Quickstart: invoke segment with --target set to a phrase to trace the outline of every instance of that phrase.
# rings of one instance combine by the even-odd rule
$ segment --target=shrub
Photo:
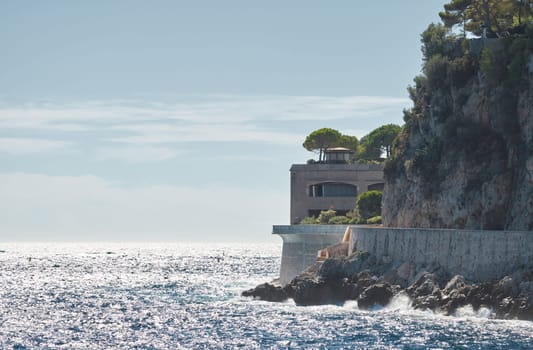
[[[506,76],[506,70],[505,55],[503,51],[496,51],[489,48],[484,48],[481,53],[480,64],[481,71],[485,74],[491,83],[496,84],[504,80]]]
[[[319,215],[317,220],[319,224],[328,224],[330,219],[336,216],[336,211],[332,209],[328,209],[330,210],[322,211],[320,213],[320,215]]]
[[[426,62],[437,54],[446,57],[453,58],[462,56],[464,51],[463,48],[463,40],[457,40],[457,37],[449,32],[448,29],[441,24],[435,24],[431,23],[421,36],[423,58]]]
[[[381,210],[382,192],[373,190],[374,191],[368,191],[358,196],[357,200],[356,209],[358,212],[360,217],[366,221],[367,220],[372,217],[381,215]]]
[[[421,147],[415,150],[414,155],[412,162],[413,169],[417,171],[424,179],[431,183],[432,182],[438,180],[436,170],[437,166],[440,162],[440,158],[441,154],[442,146],[438,138],[434,138],[427,142]],[[456,142],[458,140],[453,140]]]
[[[306,217],[300,221],[300,224],[305,225],[318,224],[318,222],[316,218],[314,217]]]
[[[424,67],[424,72],[428,79],[428,84],[430,89],[434,90],[444,86],[447,80],[450,61],[448,58],[441,55],[435,55],[430,58],[426,63]]]
[[[372,217],[367,220],[367,224],[381,224],[382,222],[382,217],[380,216],[376,216]]]
[[[362,224],[366,224],[366,220],[363,219],[359,217],[355,217],[351,219],[350,219],[348,223],[351,224],[355,224],[359,225]]]
[[[331,218],[330,219],[328,223],[331,224],[340,224],[338,225],[348,224],[350,223],[350,219],[348,217],[344,216],[335,216]]]
[[[528,40],[523,38],[516,38],[512,43],[509,49],[511,56],[510,62],[508,68],[508,73],[510,81],[518,81],[522,79],[526,76],[525,72],[529,57]]]
[[[457,87],[463,87],[476,72],[476,67],[470,56],[467,55],[462,57],[454,59],[450,62],[448,74],[452,84]]]

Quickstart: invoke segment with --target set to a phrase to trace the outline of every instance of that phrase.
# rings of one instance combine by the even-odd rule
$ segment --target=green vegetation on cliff
[[[466,31],[478,35],[482,35],[484,29],[498,35],[508,34],[518,27],[530,23],[533,18],[533,4],[526,0],[453,0],[449,3],[444,5],[444,11],[440,12],[439,14],[445,26],[450,29],[455,26],[459,26],[463,32],[463,36],[466,37]]]
[[[480,74],[485,88],[500,88],[500,103],[505,114],[515,114],[518,96],[528,82],[528,60],[533,50],[533,27],[529,25],[524,27],[524,34],[503,37],[489,45],[487,41],[479,54],[473,53],[470,47],[476,39],[468,40],[454,34],[449,27],[442,24],[431,24],[422,34],[423,70],[424,74],[415,78],[413,86],[407,88],[414,105],[411,109],[403,111],[405,124],[390,160],[385,166],[385,175],[392,179],[404,165],[419,170],[429,178],[434,176],[434,166],[440,159],[442,143],[450,140],[469,149],[478,145],[477,141],[483,133],[487,137],[496,137],[483,125],[476,125],[466,118],[462,118],[463,108],[468,102],[472,92],[468,84]],[[412,128],[420,126],[420,121],[428,117],[428,112],[431,112],[431,118],[438,122],[442,122],[449,117],[455,120],[446,122],[447,139],[426,139],[422,147],[415,150],[410,163],[402,164],[398,162],[398,157],[404,154],[408,136]],[[515,133],[518,125],[510,118],[504,126],[504,132]],[[500,20],[497,28],[511,29],[502,25]],[[499,18],[495,14],[489,18]],[[473,1],[462,1],[469,3]]]

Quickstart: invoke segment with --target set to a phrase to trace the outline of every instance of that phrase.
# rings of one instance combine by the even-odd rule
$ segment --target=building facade
[[[355,208],[356,197],[360,194],[370,190],[383,190],[384,185],[383,174],[383,166],[378,164],[346,164],[325,162],[312,164],[295,164],[290,168],[291,183],[290,224],[299,224],[302,219],[309,216],[318,216],[321,210],[335,209],[338,215],[342,215]]]

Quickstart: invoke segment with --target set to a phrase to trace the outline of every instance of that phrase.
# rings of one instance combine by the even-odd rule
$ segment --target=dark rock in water
[[[346,277],[345,263],[344,259],[340,258],[341,259],[326,259],[320,266],[317,271],[317,277],[325,279],[341,279]]]
[[[483,283],[475,285],[474,284],[466,295],[467,300],[466,301],[467,303],[472,305],[473,309],[476,310],[483,306],[488,307],[492,305],[492,299],[491,294],[492,296],[493,287],[492,283],[487,282]]]
[[[292,293],[292,297],[297,305],[317,305],[335,303],[336,299],[334,296],[334,292],[332,287],[322,280],[308,279],[300,280],[293,284],[291,284]]]
[[[461,275],[456,275],[448,282],[444,288],[443,293],[448,293],[455,289],[460,289],[465,287],[465,280],[463,276]]]
[[[429,296],[421,297],[417,298],[415,302],[413,302],[413,306],[415,309],[424,310],[434,310],[438,309],[441,301],[441,299],[439,295],[427,295]]]
[[[519,287],[515,280],[509,276],[505,276],[499,281],[494,285],[493,293],[492,294],[495,299],[499,299],[500,296],[505,297],[509,296],[512,297],[516,297],[520,291],[518,289]]]
[[[329,279],[337,279],[348,278],[353,279],[362,271],[367,270],[373,266],[376,266],[375,259],[367,253],[362,252],[358,252],[352,256],[329,259],[325,260],[318,268],[316,275],[320,278],[328,280]]]
[[[533,296],[521,296],[515,300],[515,302],[511,311],[513,315],[516,315],[516,318],[522,320],[533,320]]]
[[[284,288],[267,283],[264,283],[252,289],[242,292],[241,296],[249,297],[253,297],[257,299],[274,302],[279,302],[287,300],[288,296]]]
[[[385,284],[378,284],[372,285],[365,289],[361,294],[358,299],[358,305],[360,309],[368,309],[372,307],[377,305],[384,306],[388,304],[393,296],[393,292],[392,288],[389,284],[383,283]]]
[[[458,290],[454,290],[449,294],[442,298],[441,303],[441,309],[448,315],[452,314],[460,307],[467,305],[466,300],[466,296]]]
[[[440,290],[439,284],[438,284],[436,275],[431,273],[426,272],[421,275],[413,284],[406,289],[407,294],[413,299],[415,300],[418,298],[427,296],[432,295],[436,295]]]
[[[288,293],[294,300],[297,305],[313,305],[336,304],[342,303],[350,298],[356,286],[346,278],[339,280],[328,280],[307,278],[305,279],[295,279],[286,287]]]
[[[359,274],[357,280],[356,284],[350,299],[357,300],[362,292],[369,287],[377,283],[377,279],[376,277],[371,275],[366,271]]]
[[[248,291],[242,292],[242,296],[251,296],[258,299],[272,301],[282,301],[291,298],[299,305],[341,304],[348,300],[357,300],[360,309],[368,309],[375,305],[387,305],[395,294],[405,292],[411,300],[411,306],[417,309],[426,309],[452,315],[460,308],[470,304],[476,312],[482,307],[491,309],[495,318],[508,319],[533,320],[533,271],[528,269],[517,270],[512,276],[506,276],[499,280],[473,283],[458,275],[452,277],[439,266],[417,266],[411,262],[406,262],[393,266],[366,254],[360,252],[348,257],[329,259],[311,266],[284,287],[266,283]]]

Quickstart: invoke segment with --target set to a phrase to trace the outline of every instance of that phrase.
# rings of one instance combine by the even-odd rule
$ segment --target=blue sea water
[[[0,349],[215,349],[250,348],[331,349],[338,348],[361,349],[533,349],[533,322],[493,320],[489,309],[475,313],[469,308],[460,309],[455,317],[449,317],[409,309],[407,297],[397,297],[388,308],[361,312],[354,301],[341,306],[297,307],[292,302],[270,303],[241,297],[240,292],[277,276],[280,260],[280,244],[154,244],[126,243],[78,244],[0,243]]]

